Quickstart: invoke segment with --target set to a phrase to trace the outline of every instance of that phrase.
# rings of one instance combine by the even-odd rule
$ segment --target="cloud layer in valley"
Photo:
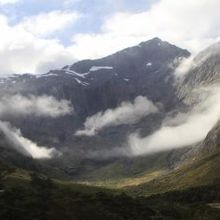
[[[31,115],[43,117],[57,117],[73,113],[73,107],[72,107],[70,102],[66,100],[58,100],[55,98],[51,96],[37,96],[31,95],[27,96],[23,96],[19,94],[15,94],[17,95],[11,95],[13,96],[6,95],[0,98],[0,118],[6,116],[20,116]]]
[[[0,117],[2,120],[6,116],[11,116],[9,117],[15,116],[17,117],[31,115],[37,117],[53,117],[51,118],[62,116],[68,114],[73,113],[73,108],[70,102],[66,100],[58,100],[51,96],[37,96],[31,95],[27,96],[23,96],[19,94],[14,95],[6,95],[0,98]],[[15,149],[19,152],[27,156],[30,156],[37,159],[42,158],[50,158],[56,155],[61,154],[53,148],[42,146],[38,146],[38,144],[28,139],[23,136],[20,130],[12,126],[7,122],[0,121],[0,131],[4,136],[9,145]]]
[[[47,159],[60,154],[58,151],[53,148],[44,147],[42,146],[38,146],[37,143],[35,143],[32,141],[22,136],[20,130],[16,129],[17,128],[11,126],[9,123],[0,121],[0,133],[1,131],[9,144],[11,146],[19,152],[25,155],[26,156],[30,156],[36,159],[44,158]]]
[[[152,135],[145,137],[140,137],[139,134],[131,134],[129,138],[128,143],[131,153],[131,155],[138,155],[149,154],[167,150],[189,146],[197,143],[203,140],[211,129],[218,121],[220,117],[220,102],[219,104],[220,96],[220,89],[217,87],[213,88],[206,88],[205,92],[209,94],[207,99],[202,102],[190,112],[183,114],[178,115],[171,120],[166,120],[159,130],[155,131]],[[203,93],[204,88],[200,91]]]
[[[113,109],[109,109],[104,112],[99,112],[96,114],[92,116],[87,118],[84,124],[84,129],[76,132],[76,135],[81,136],[79,135],[93,136],[103,129],[110,126],[115,126],[123,124],[132,124],[139,121],[142,118],[152,113],[154,113],[158,111],[157,107],[150,101],[145,97],[141,96],[138,96],[134,101],[133,103],[129,102],[122,102],[117,108]]]

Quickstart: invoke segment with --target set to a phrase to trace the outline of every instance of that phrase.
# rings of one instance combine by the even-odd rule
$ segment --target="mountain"
[[[6,78],[2,78],[0,92],[2,96],[6,94],[10,95],[19,94],[26,97],[31,95],[40,96],[45,95],[54,97],[58,99],[64,99],[69,100],[74,107],[74,113],[68,115],[55,118],[43,117],[11,116],[6,118],[11,124],[20,129],[24,136],[44,146],[51,146],[63,152],[63,157],[48,162],[58,164],[66,170],[66,172],[77,176],[87,166],[89,170],[115,163],[115,158],[108,158],[103,161],[95,159],[87,158],[91,151],[115,149],[120,145],[124,144],[129,133],[135,132],[138,127],[145,136],[159,126],[166,112],[172,109],[181,102],[178,98],[175,91],[174,82],[175,78],[173,73],[182,59],[188,57],[190,53],[167,42],[154,37],[154,39],[141,43],[137,46],[125,49],[114,54],[98,60],[84,60],[58,70],[54,70],[42,75],[32,75],[28,74],[20,75],[16,75]],[[154,103],[157,103],[159,111],[133,124],[115,126],[107,128],[100,132],[97,136],[91,137],[78,137],[73,134],[77,131],[82,128],[86,118],[100,112],[118,107],[123,102],[133,102],[137,96],[144,96]]]
[[[23,74],[0,78],[0,114],[1,118],[0,125],[0,218],[7,219],[42,219],[140,219],[196,219],[201,216],[205,219],[219,219],[220,185],[219,169],[220,165],[220,131],[218,99],[220,52],[219,43],[205,50],[188,63],[187,71],[180,78],[176,77],[177,70],[190,55],[190,53],[167,42],[156,38],[98,60],[86,60],[40,75]],[[188,136],[183,132],[190,133],[190,139],[197,135],[197,130],[204,130],[203,135],[207,133],[206,137],[195,144],[185,144],[154,153],[135,155],[128,151],[128,138],[130,134],[139,133],[139,138],[146,141],[146,137],[153,137],[164,128],[177,128],[187,124],[186,129],[176,136],[165,136],[164,143],[168,140],[177,144]],[[42,152],[52,152],[50,146],[56,153],[50,158],[32,158],[32,152],[36,153],[40,148]],[[86,128],[88,121],[90,126],[97,125],[91,135],[76,135],[76,132]],[[55,113],[47,115],[41,108],[50,110],[57,106]],[[68,102],[75,109],[71,111],[63,111]],[[101,130],[97,124],[101,119],[104,125]],[[147,104],[149,112],[142,113]],[[138,105],[138,100],[144,101],[144,105]],[[117,116],[112,123],[113,114]],[[192,128],[194,122],[199,125]],[[62,114],[56,114],[61,110]],[[105,120],[107,116],[107,127]],[[56,105],[61,101],[61,105]],[[25,110],[20,107],[25,106]]]
[[[191,150],[191,146],[177,150],[170,150],[161,153],[131,158],[118,154],[117,147],[125,144],[129,134],[139,131],[144,138],[159,128],[167,116],[173,116],[178,112],[188,111],[197,103],[191,100],[198,100],[198,87],[214,83],[218,76],[218,43],[202,52],[192,60],[190,69],[179,82],[176,82],[175,72],[181,61],[190,56],[189,52],[157,38],[148,41],[98,60],[84,60],[57,70],[52,70],[44,75],[16,75],[1,79],[1,85],[0,94],[7,94],[11,95],[20,94],[26,97],[32,95],[39,96],[46,95],[61,99],[69,100],[74,107],[74,113],[58,117],[49,117],[11,116],[5,119],[20,130],[24,136],[36,142],[40,145],[54,147],[62,152],[62,156],[43,162],[47,170],[56,167],[55,175],[67,175],[76,180],[80,179],[94,181],[127,179],[135,177],[139,178],[149,173],[160,175],[168,172],[198,152],[195,147]],[[74,135],[77,130],[82,129],[87,118],[101,112],[119,107],[123,101],[132,102],[139,96],[144,96],[157,105],[158,111],[152,114],[144,116],[141,120],[134,123],[106,127],[94,136],[78,136]],[[93,157],[94,151],[98,156]],[[115,152],[111,157],[111,152]]]
[[[218,43],[198,55],[193,61],[189,70],[180,81],[176,82],[175,70],[182,61],[190,56],[189,52],[157,38],[148,41],[98,60],[84,60],[57,70],[52,70],[44,75],[16,75],[1,79],[1,85],[0,94],[20,94],[27,97],[31,95],[38,96],[46,95],[61,99],[69,100],[74,107],[74,113],[58,117],[51,117],[11,116],[5,119],[14,126],[20,128],[23,135],[43,146],[54,147],[63,154],[50,160],[39,161],[44,172],[57,176],[67,176],[76,180],[86,180],[98,182],[102,185],[105,181],[116,182],[120,181],[120,185],[125,185],[129,182],[135,180],[138,184],[167,174],[196,157],[200,158],[207,144],[199,144],[195,147],[191,146],[175,150],[170,150],[154,154],[131,157],[121,154],[117,149],[126,143],[128,135],[138,130],[143,138],[151,134],[160,127],[166,117],[174,116],[178,112],[186,112],[193,108],[195,104],[187,100],[197,100],[197,89],[206,84],[212,85],[218,77]],[[87,118],[104,111],[117,108],[124,101],[132,103],[137,96],[144,96],[157,105],[158,111],[145,116],[131,124],[122,124],[105,127],[96,136],[78,136],[74,135],[77,130],[82,129]]]

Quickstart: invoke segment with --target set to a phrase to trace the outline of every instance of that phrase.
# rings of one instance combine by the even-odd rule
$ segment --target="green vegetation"
[[[192,158],[186,164],[181,166],[177,170],[169,171],[167,161],[170,154],[165,154],[153,157],[149,161],[145,157],[127,161],[123,159],[117,162],[105,165],[94,172],[87,173],[88,182],[77,183],[67,179],[50,177],[43,172],[41,168],[41,164],[36,164],[29,160],[23,161],[19,158],[19,166],[12,166],[4,160],[0,164],[0,219],[7,220],[93,220],[143,220],[159,219],[172,220],[219,220],[220,218],[220,152],[216,150],[214,153],[204,156],[198,155],[197,159]],[[30,169],[26,168],[31,165]]]
[[[143,195],[148,196],[153,194],[164,193],[169,191],[178,190],[183,190],[191,187],[195,187],[211,185],[220,183],[220,152],[213,154],[192,162],[180,167],[177,169],[166,174],[160,176],[148,182],[141,184],[137,186],[126,187],[126,189],[130,194],[135,195]]]
[[[162,219],[171,220],[176,219],[191,220],[198,219],[198,215],[203,217],[199,219],[210,220],[218,220],[220,217],[220,210],[216,204],[220,204],[220,185],[212,185],[212,186],[192,188],[184,191],[179,191],[156,195],[151,197],[132,197],[119,190],[109,190],[102,188],[78,184],[68,181],[64,181],[51,179],[43,175],[35,173],[30,173],[23,170],[17,170],[11,171],[5,167],[0,170],[4,172],[4,176],[0,181],[2,185],[0,192],[0,219],[9,220],[70,220],[97,220],[115,220],[125,220],[129,219],[134,220]]]

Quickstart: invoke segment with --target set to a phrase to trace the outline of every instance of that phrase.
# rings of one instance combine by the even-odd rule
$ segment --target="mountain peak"
[[[165,41],[164,41],[161,39],[157,37],[153,38],[149,40],[142,42],[137,46],[142,47],[157,46],[166,45],[175,46],[171,44]]]
[[[141,44],[145,44],[156,43],[160,43],[164,42],[164,41],[157,37],[156,37],[154,38],[153,38],[149,40],[139,43]]]

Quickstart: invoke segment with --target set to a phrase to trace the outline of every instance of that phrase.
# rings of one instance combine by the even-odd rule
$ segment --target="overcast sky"
[[[171,0],[63,0],[0,0],[0,74],[21,73],[33,73],[37,74],[46,72],[50,69],[58,68],[81,59],[101,57],[112,53],[123,48],[137,44],[142,41],[146,41],[154,37],[158,37],[165,40],[187,49],[193,53],[197,52],[220,39],[220,14],[219,12],[220,0],[185,0],[183,1]]]

